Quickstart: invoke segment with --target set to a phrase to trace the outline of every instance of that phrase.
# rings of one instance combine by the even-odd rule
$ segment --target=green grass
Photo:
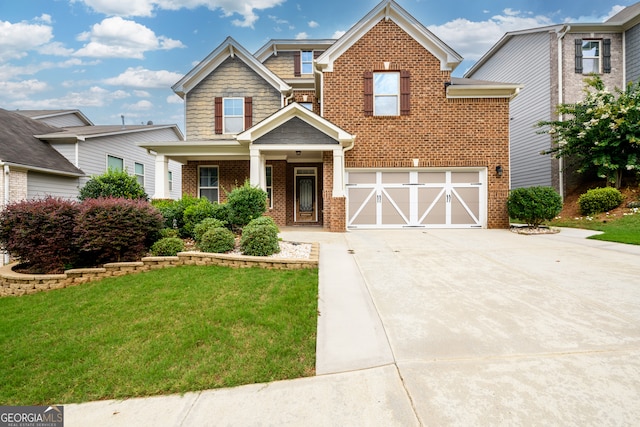
[[[585,217],[577,219],[556,219],[548,224],[552,226],[580,228],[601,231],[604,233],[602,234],[591,236],[590,239],[594,239],[629,244],[640,245],[640,212],[632,215],[627,215],[619,217],[603,217],[589,219]]]
[[[0,298],[0,347],[3,353],[0,368],[0,402],[5,405],[44,405],[176,393],[309,376],[314,374],[317,312],[318,269],[284,271],[191,266],[160,270],[104,280],[66,289],[19,297]]]

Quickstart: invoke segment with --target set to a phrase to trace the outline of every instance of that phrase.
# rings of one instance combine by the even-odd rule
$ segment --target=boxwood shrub
[[[524,188],[518,188],[511,191],[507,201],[508,213],[511,218],[525,222],[530,227],[536,228],[545,221],[549,221],[553,219],[561,212],[563,204],[561,196],[551,187],[540,186]]]
[[[244,255],[259,256],[268,256],[280,251],[278,236],[279,230],[272,218],[263,216],[250,221],[243,229],[240,244],[240,248]]]
[[[245,181],[244,185],[233,189],[227,196],[227,201],[229,218],[229,222],[233,227],[242,228],[252,220],[261,217],[266,211],[266,207],[267,193],[261,189],[250,185],[249,181]]]
[[[617,207],[622,203],[624,198],[620,191],[612,187],[607,187],[603,188],[598,188],[589,190],[578,198],[578,204],[580,211],[583,215],[589,215],[608,211]]]
[[[224,228],[226,224],[225,222],[220,220],[216,218],[205,218],[194,227],[193,236],[196,242],[199,242],[204,234],[211,229],[216,228]]]
[[[157,241],[152,245],[150,250],[153,256],[176,256],[180,252],[184,251],[185,247],[184,241],[177,237],[166,237]]]
[[[198,248],[203,252],[222,253],[233,250],[235,246],[235,235],[229,229],[222,227],[210,229],[203,234],[197,244]]]

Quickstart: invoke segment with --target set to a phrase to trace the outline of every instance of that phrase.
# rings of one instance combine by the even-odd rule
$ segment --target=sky
[[[378,4],[379,0],[22,0],[0,0],[0,107],[9,110],[24,109],[80,109],[95,125],[121,124],[123,115],[126,124],[176,124],[184,131],[184,101],[172,92],[170,88],[230,35],[252,53],[272,39],[315,39],[338,38]],[[567,22],[601,22],[637,0],[591,0],[573,1],[539,0],[395,0],[401,6],[465,59],[452,74],[460,77],[506,32]]]

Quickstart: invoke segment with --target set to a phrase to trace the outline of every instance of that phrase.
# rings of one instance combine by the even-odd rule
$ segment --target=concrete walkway
[[[316,377],[161,397],[65,405],[65,426],[232,426],[292,425],[318,426],[505,425],[637,425],[640,412],[640,247],[584,239],[590,232],[567,229],[556,235],[522,236],[503,230],[412,230],[358,231],[339,234],[289,228],[282,233],[284,240],[320,241],[320,289]]]

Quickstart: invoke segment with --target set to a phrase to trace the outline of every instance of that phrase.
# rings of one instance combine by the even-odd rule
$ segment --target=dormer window
[[[575,39],[575,72],[582,74],[589,74],[593,73],[598,74],[611,72],[611,39]]]

